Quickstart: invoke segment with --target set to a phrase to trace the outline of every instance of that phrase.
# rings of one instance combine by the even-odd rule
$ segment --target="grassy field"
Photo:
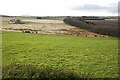
[[[59,69],[63,70],[72,71],[79,75],[79,74],[83,73],[92,75],[95,78],[103,78],[107,77],[110,78],[114,78],[118,76],[118,42],[117,44],[118,40],[116,38],[112,38],[90,37],[82,37],[72,36],[52,35],[32,34],[27,33],[11,32],[3,32],[3,54],[2,52],[3,60],[3,66],[10,65],[11,63],[20,64],[22,65],[27,64],[32,65],[38,67],[43,66],[47,66],[53,69]]]

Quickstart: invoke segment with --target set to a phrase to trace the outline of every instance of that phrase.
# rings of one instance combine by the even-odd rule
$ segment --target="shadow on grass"
[[[47,80],[45,79],[50,80],[55,80],[53,79],[58,80],[62,80],[60,79],[64,80],[62,79],[67,80],[79,80],[81,78],[90,78],[92,77],[87,74],[87,75],[84,74],[78,75],[75,73],[71,71],[65,71],[58,69],[54,69],[47,67],[44,66],[40,67],[36,67],[32,65],[22,65],[16,64],[12,64],[10,65],[4,66],[3,69],[3,75],[2,73],[3,79],[8,78],[22,78],[33,79],[31,80],[35,79],[39,79],[42,80],[40,79]]]

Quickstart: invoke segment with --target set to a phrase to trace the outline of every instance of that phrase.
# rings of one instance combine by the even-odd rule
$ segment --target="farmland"
[[[52,68],[56,68],[64,70],[71,70],[78,74],[83,73],[85,72],[86,74],[88,73],[97,78],[103,78],[105,77],[114,78],[118,76],[117,74],[118,68],[118,64],[117,59],[118,61],[118,55],[117,57],[118,50],[117,45],[118,47],[117,40],[118,39],[112,38],[101,38],[89,37],[85,37],[65,36],[47,35],[37,34],[33,34],[14,32],[3,32],[3,65],[10,65],[11,63],[20,64],[30,64],[36,66],[48,66]]]
[[[81,29],[74,26],[68,25],[63,22],[63,20],[58,19],[58,20],[42,19],[38,20],[40,19],[33,19],[29,18],[31,19],[22,18],[21,20],[25,22],[25,24],[9,24],[9,20],[12,18],[3,18],[2,22],[3,20],[3,23],[2,30],[7,31],[11,31],[15,32],[13,31],[18,32],[23,32],[20,30],[24,30],[29,29],[32,31],[34,30],[38,32],[36,33],[43,34],[51,34],[66,35],[80,35],[82,36],[89,35],[91,36],[98,35],[98,34],[91,32],[90,32],[86,30]]]
[[[100,35],[86,30],[77,28],[77,27],[65,24],[62,20],[46,20],[26,19],[22,19],[27,23],[23,24],[9,24],[8,22],[9,18],[4,18],[3,20],[3,24],[2,29],[3,27],[2,38],[2,54],[3,74],[3,78],[56,78],[66,78],[71,77],[75,79],[76,78],[89,78],[87,77],[96,78],[117,78],[118,76],[118,39],[114,37],[94,37],[94,35]],[[38,33],[23,33],[19,30],[22,28],[23,29],[29,28],[30,29],[38,30]],[[85,35],[92,35],[86,37]]]

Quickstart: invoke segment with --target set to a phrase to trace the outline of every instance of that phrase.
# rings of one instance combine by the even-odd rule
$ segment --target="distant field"
[[[43,19],[27,18],[19,18],[18,16],[18,19],[20,19],[26,24],[11,24],[10,25],[9,20],[13,18],[7,17],[3,17],[2,22],[2,29],[6,31],[21,32],[22,32],[21,30],[29,29],[34,31],[35,30],[38,32],[36,33],[45,34],[53,34],[68,35],[82,35],[80,36],[84,35],[82,36],[90,35],[90,36],[92,35],[93,36],[97,34],[90,32],[86,30],[80,29],[74,26],[69,25],[65,24],[62,20],[57,18],[55,19]]]
[[[89,74],[93,76],[95,78],[103,78],[107,77],[110,78],[114,78],[118,77],[118,42],[117,38],[113,38],[111,37],[107,38],[101,37],[81,37],[77,36],[53,35],[31,34],[27,33],[11,32],[3,32],[3,50],[2,56],[3,54],[3,66],[10,65],[11,63],[20,64],[31,64],[31,65],[39,67],[43,65],[44,66],[48,66],[54,69],[55,68],[65,70],[71,70],[77,74],[79,74],[78,75],[82,73],[85,74]],[[8,75],[9,73],[8,71],[8,73],[6,72]]]

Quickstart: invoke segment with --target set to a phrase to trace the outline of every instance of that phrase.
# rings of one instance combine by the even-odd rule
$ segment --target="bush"
[[[91,26],[88,24],[82,21],[78,20],[75,18],[65,18],[63,21],[67,24],[78,27],[82,29],[89,29]]]
[[[58,69],[54,69],[47,67],[44,66],[40,67],[36,67],[32,65],[24,65],[16,64],[13,64],[5,66],[3,68],[3,79],[6,78],[25,78],[29,79],[33,78],[34,80],[34,78],[39,79],[53,79],[62,80],[60,79],[69,80],[77,80],[81,78],[92,78],[87,74],[81,74],[80,76],[71,71],[65,71]]]
[[[118,32],[120,31],[118,27],[113,24],[117,24],[116,23],[112,24],[114,25],[114,28],[110,22],[109,21],[110,24],[107,23],[109,22],[104,22],[104,20],[102,24],[102,22],[98,22],[100,23],[96,26],[96,24],[91,22],[88,22],[83,20],[79,20],[76,18],[65,18],[63,21],[67,24],[78,27],[82,29],[85,29],[90,31],[93,32],[104,35],[116,37],[120,37],[119,36]]]

